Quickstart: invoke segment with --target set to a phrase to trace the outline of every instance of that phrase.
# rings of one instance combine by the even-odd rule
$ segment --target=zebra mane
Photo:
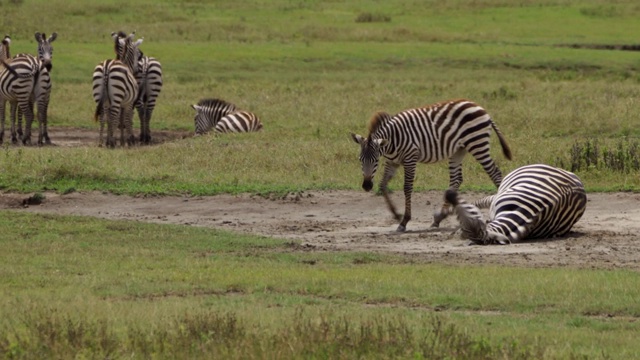
[[[374,113],[369,123],[369,137],[385,124],[391,119],[391,115],[385,112],[381,111]]]
[[[229,106],[233,108],[234,109],[236,109],[236,106],[234,104],[226,102],[225,100],[214,98],[208,98],[204,99],[201,99],[197,104],[197,105],[202,106],[213,108],[218,107]]]

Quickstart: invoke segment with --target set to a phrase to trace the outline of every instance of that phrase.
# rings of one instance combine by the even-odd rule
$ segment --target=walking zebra
[[[499,186],[502,180],[501,172],[490,155],[490,133],[492,129],[496,132],[505,157],[511,160],[511,152],[502,134],[485,110],[477,104],[467,100],[453,100],[425,107],[406,110],[393,116],[383,112],[375,113],[369,124],[369,134],[366,138],[351,132],[352,139],[361,146],[360,159],[364,178],[362,186],[365,191],[370,191],[373,187],[373,178],[377,170],[380,156],[386,157],[383,179],[380,183],[380,190],[384,196],[387,206],[397,220],[401,220],[397,230],[401,232],[406,230],[406,226],[411,218],[411,199],[416,163],[435,163],[449,158],[449,171],[450,177],[449,188],[457,190],[462,182],[462,161],[467,151],[480,163],[495,185]],[[404,216],[398,213],[388,194],[387,185],[400,166],[404,166],[404,181],[405,211]],[[441,220],[440,216],[435,216],[432,226],[437,227]],[[448,204],[444,204],[441,213],[447,213]]]
[[[41,89],[35,88],[30,100],[30,106],[33,112],[35,99],[39,97],[36,93],[40,94],[40,100],[38,103],[39,133],[42,134],[42,139],[39,139],[38,144],[42,146],[42,140],[47,144],[51,143],[48,134],[47,126],[48,122],[48,108],[52,86],[49,78],[49,82],[39,80],[37,85]],[[44,33],[36,32],[35,37],[38,44],[37,50],[38,58],[50,74],[52,67],[53,47],[51,44],[57,37],[57,32],[52,33],[48,40]],[[12,104],[11,108],[12,116],[12,142],[17,143],[17,136],[23,136],[22,125],[23,114],[19,107],[15,106],[17,104]],[[14,122],[16,107],[17,109],[17,128]],[[28,54],[19,54],[15,57],[26,56],[32,56]]]
[[[263,126],[260,120],[255,114],[245,111],[239,111],[232,113],[225,116],[220,119],[215,126],[215,132],[220,133],[229,133],[252,132],[261,130]]]
[[[19,106],[26,119],[26,125],[25,132],[22,139],[23,144],[27,145],[31,143],[31,127],[34,116],[32,105],[33,103],[32,96],[34,97],[39,109],[38,118],[40,125],[38,144],[45,142],[50,143],[46,129],[47,110],[51,85],[48,71],[45,65],[37,58],[28,54],[21,54],[9,59],[1,61],[5,70],[0,73],[0,96],[2,99],[0,102],[0,121],[4,126],[5,116],[5,109],[6,101],[9,101],[12,106],[11,116],[12,126],[12,137],[15,137],[15,106]]]
[[[453,205],[462,229],[462,236],[478,244],[504,244],[529,239],[547,238],[566,235],[585,212],[587,199],[584,187],[579,178],[574,174],[565,170],[541,164],[535,164],[521,167],[508,174],[500,186],[496,194],[482,199],[472,205],[459,198],[456,191],[450,189],[445,192],[445,200]],[[485,222],[478,208],[490,207],[490,221]]]
[[[138,86],[138,98],[135,104],[140,120],[140,142],[143,144],[151,144],[150,122],[153,111],[155,107],[156,100],[161,91],[163,83],[162,78],[162,72],[161,63],[153,57],[149,57],[140,52],[141,56],[138,65],[138,71],[135,76]]]
[[[122,60],[106,60],[96,66],[93,73],[93,97],[97,104],[94,119],[100,123],[99,143],[102,144],[105,116],[108,116],[106,147],[115,147],[114,130],[117,126],[121,131],[121,146],[125,145],[125,131],[127,144],[131,146],[135,143],[135,139],[132,128],[133,108],[137,95],[138,86],[134,75],[137,69],[139,54],[138,46],[142,43],[142,38],[133,43],[133,34],[127,36],[123,32],[112,33],[115,45],[115,51]]]
[[[195,127],[195,134],[203,134],[208,132],[215,127],[220,120],[227,115],[237,111],[236,106],[233,104],[220,99],[209,98],[207,99],[202,99],[196,104],[190,105],[197,112],[194,119]]]

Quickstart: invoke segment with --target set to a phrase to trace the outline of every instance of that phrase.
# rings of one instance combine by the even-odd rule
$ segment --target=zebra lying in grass
[[[455,190],[446,190],[445,200],[452,205],[460,223],[463,237],[477,244],[506,244],[527,239],[540,239],[566,235],[585,212],[587,199],[584,187],[579,178],[574,174],[565,170],[541,164],[519,167],[504,178],[496,194],[477,201],[472,205],[459,198]],[[479,209],[490,207],[489,221],[485,222]]]
[[[203,134],[213,130],[218,133],[241,132],[249,132],[261,130],[263,126],[259,118],[254,114],[250,112],[238,110],[235,105],[220,99],[202,99],[196,104],[190,106],[197,112],[194,121],[196,134]]]

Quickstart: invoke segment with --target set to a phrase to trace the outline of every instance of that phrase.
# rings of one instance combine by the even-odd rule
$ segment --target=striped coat
[[[490,154],[490,136],[492,129],[497,135],[505,157],[511,160],[511,152],[502,134],[486,111],[478,105],[468,100],[453,100],[425,107],[406,110],[393,116],[383,112],[376,113],[369,123],[369,135],[365,137],[352,133],[353,140],[360,145],[361,149],[359,158],[362,166],[363,180],[362,188],[369,192],[373,187],[373,178],[377,170],[380,157],[386,158],[383,178],[380,183],[380,189],[391,212],[400,223],[397,230],[404,231],[411,218],[411,198],[416,167],[417,163],[434,163],[448,159],[450,177],[449,188],[457,190],[462,182],[462,160],[468,151],[482,166],[495,185],[499,186],[503,177]],[[401,165],[404,169],[404,181],[405,211],[403,216],[397,211],[388,194],[387,185]],[[437,227],[442,219],[436,216],[432,225]],[[444,203],[443,208],[449,207]]]
[[[504,179],[496,194],[479,200],[473,204],[469,204],[460,198],[455,190],[448,190],[445,194],[446,201],[452,204],[461,226],[463,237],[479,244],[503,244],[530,239],[543,239],[566,235],[586,211],[587,197],[583,184],[576,175],[565,170],[542,164],[535,164],[521,167],[508,174]],[[489,206],[489,221],[485,222],[478,208],[485,208]]]

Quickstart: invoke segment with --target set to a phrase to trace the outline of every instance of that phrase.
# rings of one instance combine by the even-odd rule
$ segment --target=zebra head
[[[131,69],[134,74],[136,74],[138,70],[138,64],[141,54],[139,47],[143,40],[142,38],[134,42],[133,40],[135,36],[135,31],[128,35],[122,31],[117,32],[112,32],[112,37],[114,40],[114,50],[116,55],[116,59],[121,61],[127,65]]]
[[[361,146],[361,151],[359,157],[362,166],[363,180],[362,188],[366,191],[370,191],[373,187],[373,179],[378,167],[380,157],[382,154],[382,147],[387,144],[387,139],[379,139],[365,138],[357,134],[351,133],[352,139]]]
[[[453,211],[457,214],[458,222],[459,220],[462,233],[462,237],[469,240],[478,245],[499,244],[509,244],[510,240],[504,235],[498,232],[488,229],[487,224],[484,220],[481,212],[477,207],[459,198],[456,190],[448,189],[445,193],[445,201],[454,207]]]
[[[45,33],[35,32],[35,38],[38,44],[38,57],[44,64],[48,71],[51,71],[52,67],[53,48],[51,44],[57,37],[57,32],[52,33],[47,40]]]
[[[5,35],[5,36],[1,43],[0,48],[0,60],[6,60],[10,58],[10,45],[11,39],[9,35]]]

